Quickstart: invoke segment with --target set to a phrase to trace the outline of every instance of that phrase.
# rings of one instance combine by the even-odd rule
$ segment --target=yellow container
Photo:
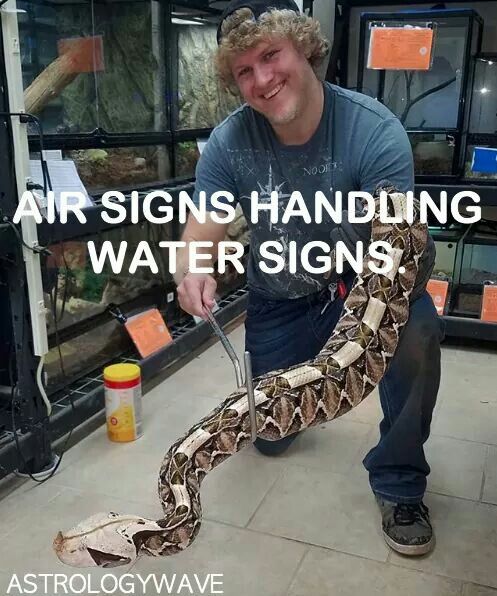
[[[105,403],[106,408],[107,433],[110,440],[117,442],[125,442],[134,441],[142,435],[141,371],[139,365],[128,363],[121,363],[108,366],[104,370]]]

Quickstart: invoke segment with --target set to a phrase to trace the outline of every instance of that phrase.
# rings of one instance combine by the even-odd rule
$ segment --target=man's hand
[[[228,224],[222,224],[211,221],[200,223],[190,214],[181,239],[187,243],[187,248],[179,249],[177,258],[178,264],[178,272],[173,276],[176,283],[179,302],[182,309],[192,315],[206,319],[205,308],[210,309],[214,306],[214,299],[217,283],[211,274],[203,273],[193,273],[188,271],[188,244],[193,241],[209,241],[213,243],[210,262],[202,265],[213,267],[218,243],[225,238]]]
[[[192,315],[206,319],[204,308],[211,310],[215,303],[214,299],[217,283],[210,274],[188,273],[177,287],[177,291],[180,305],[182,309]]]

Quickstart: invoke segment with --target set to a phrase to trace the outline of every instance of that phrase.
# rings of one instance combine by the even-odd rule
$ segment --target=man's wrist
[[[189,273],[188,268],[178,268],[174,274],[173,275],[173,279],[177,287],[178,286],[182,283],[182,282],[188,273]]]

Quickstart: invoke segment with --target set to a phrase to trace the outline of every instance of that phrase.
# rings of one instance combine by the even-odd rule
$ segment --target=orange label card
[[[430,66],[433,38],[433,29],[427,28],[419,28],[415,29],[399,27],[372,27],[371,31],[368,61],[368,69],[382,69],[429,70]]]
[[[159,350],[172,342],[172,338],[168,329],[160,313],[157,309],[151,309],[140,314],[129,318],[125,324],[125,326],[137,349],[142,358],[144,358]]]
[[[443,315],[447,298],[448,290],[449,283],[446,281],[430,279],[427,285],[427,289],[432,299],[437,311],[438,315]]]
[[[52,254],[47,257],[47,267],[56,267],[63,268],[67,266],[68,269],[82,269],[86,266],[87,246],[86,242],[73,241],[69,241],[59,244],[53,244],[48,247]]]
[[[497,285],[484,285],[483,290],[483,294],[481,314],[481,320],[492,322],[497,322]]]
[[[70,56],[70,61],[66,65],[68,72],[77,73],[99,72],[104,70],[103,49],[103,43],[102,36],[84,37],[62,39],[58,41],[58,48],[59,56],[66,55]]]

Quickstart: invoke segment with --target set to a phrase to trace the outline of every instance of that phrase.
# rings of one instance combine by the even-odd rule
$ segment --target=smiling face
[[[293,122],[309,109],[309,89],[314,88],[316,77],[306,57],[298,51],[290,39],[282,38],[272,38],[259,43],[254,47],[235,55],[231,62],[232,74],[246,103],[266,117],[274,127],[283,126]]]

